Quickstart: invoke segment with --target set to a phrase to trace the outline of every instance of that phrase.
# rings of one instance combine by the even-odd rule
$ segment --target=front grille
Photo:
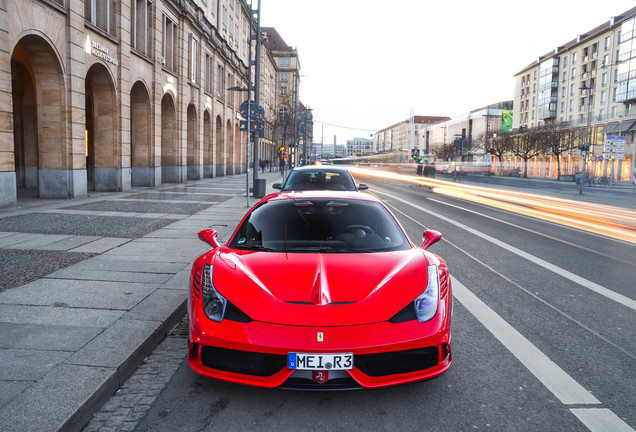
[[[321,385],[309,379],[299,378],[288,378],[282,385],[277,388],[287,390],[320,391],[358,390],[364,388],[351,378],[341,378],[331,379]]]
[[[202,362],[204,366],[214,369],[229,372],[263,377],[272,376],[287,366],[287,357],[282,355],[234,350],[215,347],[203,347],[202,352]]]
[[[373,354],[355,355],[355,367],[367,375],[374,377],[378,377],[396,374],[419,371],[433,367],[437,365],[439,356],[437,347],[429,347],[410,350]]]

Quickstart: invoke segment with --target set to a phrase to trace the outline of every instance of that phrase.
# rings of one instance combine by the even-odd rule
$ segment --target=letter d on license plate
[[[309,370],[349,370],[353,368],[353,353],[324,354],[308,353],[288,353],[288,369]]]

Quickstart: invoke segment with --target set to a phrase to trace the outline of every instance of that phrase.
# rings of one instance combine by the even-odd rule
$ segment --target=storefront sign
[[[118,66],[118,60],[110,56],[108,48],[107,48],[98,42],[90,40],[90,35],[86,36],[85,50],[87,53],[102,59],[105,61]]]

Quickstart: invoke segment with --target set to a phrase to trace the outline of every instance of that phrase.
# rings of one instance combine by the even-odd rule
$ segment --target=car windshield
[[[285,252],[341,253],[382,252],[409,249],[411,246],[402,230],[387,209],[379,203],[359,200],[319,199],[295,199],[293,200],[270,201],[253,210],[243,222],[229,244],[231,248],[262,251]]]
[[[291,172],[283,188],[284,191],[295,190],[339,190],[356,191],[356,186],[350,174],[346,171],[340,171],[319,169],[321,170],[295,170]]]

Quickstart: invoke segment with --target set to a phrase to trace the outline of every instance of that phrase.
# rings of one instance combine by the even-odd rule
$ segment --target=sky
[[[334,143],[341,144],[355,137],[369,138],[377,131],[409,118],[412,108],[415,115],[445,116],[456,118],[473,110],[495,103],[513,99],[515,74],[543,55],[635,6],[634,0],[532,0],[524,2],[506,2],[487,0],[317,0],[261,0],[261,26],[275,28],[288,45],[297,48],[300,61],[300,100],[314,111],[314,142]],[[258,0],[251,0],[253,9],[257,8]]]

